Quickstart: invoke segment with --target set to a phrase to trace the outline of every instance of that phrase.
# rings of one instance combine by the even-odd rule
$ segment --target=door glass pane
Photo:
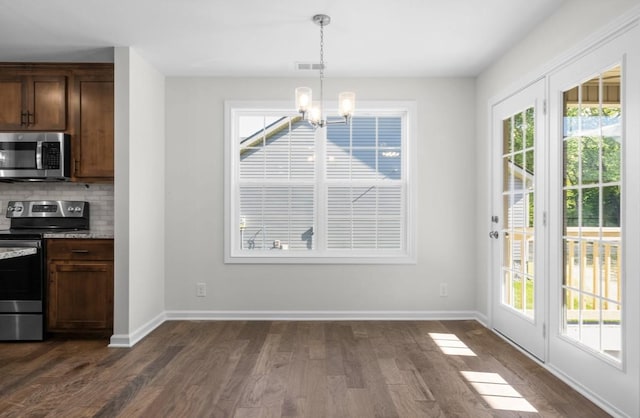
[[[579,166],[579,139],[576,137],[566,137],[563,142],[564,158],[564,186],[573,186],[578,184],[579,180],[578,176],[579,172],[578,168]],[[565,117],[565,124],[572,122],[571,118]]]
[[[526,280],[525,293],[526,306],[525,307],[528,316],[532,316],[534,308],[534,284],[533,277],[528,276]]]
[[[581,257],[581,248],[577,239],[566,239],[564,244],[565,248],[564,260],[565,264],[565,270],[563,284],[568,287],[575,288],[580,288],[580,273],[581,267],[580,263]]]
[[[622,184],[621,177],[622,170],[621,157],[622,146],[621,125],[622,104],[620,100],[621,72],[620,66],[615,66],[564,92],[563,187],[564,210],[563,219],[564,263],[563,276],[563,334],[592,349],[614,359],[621,359],[621,293],[620,250],[621,246],[620,209]]]
[[[525,119],[526,123],[525,130],[525,148],[533,148],[534,146],[535,131],[534,108],[528,108],[525,112]]]
[[[526,212],[527,219],[525,223],[526,227],[531,228],[535,227],[534,226],[534,217],[535,209],[534,202],[535,202],[534,198],[534,194],[533,192],[529,192],[528,194],[527,192],[527,201],[526,208],[527,214]],[[532,230],[529,230],[528,234],[532,234]]]
[[[521,274],[515,274],[512,284],[513,287],[512,292],[514,296],[512,306],[514,308],[517,310],[522,310],[523,306],[523,296],[522,298],[523,290],[523,282]]]
[[[534,173],[534,153],[533,149],[525,150],[524,167],[529,174],[533,175]],[[530,185],[534,177],[530,176],[527,179],[527,185]]]
[[[597,228],[600,224],[600,189],[597,187],[586,187],[582,189],[582,194],[581,202],[579,202],[579,214],[582,221],[581,225],[588,228]],[[592,229],[587,230],[592,232]]]
[[[513,126],[511,118],[503,120],[503,149],[505,154],[509,154],[513,152],[513,146],[512,142],[513,138],[512,131]]]
[[[602,187],[602,207],[603,227],[607,227],[620,228],[620,185]]]
[[[525,169],[524,158],[524,153],[522,152],[518,152],[513,155],[513,160],[515,164],[515,168],[519,170],[523,170]],[[517,184],[522,185],[522,181]]]
[[[503,255],[502,266],[503,272],[502,303],[530,318],[534,317],[533,301],[534,285],[534,238],[535,234],[534,223],[534,160],[535,116],[534,107],[530,107],[503,120],[503,208],[504,223],[502,232],[503,240]]]
[[[595,136],[583,136],[581,139],[581,153],[579,161],[580,161],[582,173],[581,174],[581,184],[593,184],[599,182],[600,166],[600,144],[599,137]],[[583,133],[589,135],[596,133],[592,131]]]
[[[602,150],[602,160],[607,162],[607,165],[603,165],[602,170],[602,181],[605,183],[620,181],[620,161],[621,140],[620,136],[613,136],[609,137],[603,137]],[[619,115],[614,119],[617,119],[617,124],[612,126],[612,135],[619,135],[620,130],[619,123]]]

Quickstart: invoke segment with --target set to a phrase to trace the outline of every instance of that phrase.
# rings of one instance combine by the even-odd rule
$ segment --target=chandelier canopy
[[[327,121],[324,116],[323,108],[324,106],[323,102],[324,72],[325,67],[324,60],[324,27],[330,23],[331,19],[328,15],[322,14],[317,14],[312,17],[313,22],[320,26],[320,66],[319,70],[320,86],[320,99],[318,103],[312,102],[312,89],[308,87],[299,87],[295,89],[295,97],[296,107],[299,113],[315,127],[323,127],[330,123],[344,123],[348,124],[353,114],[355,107],[355,92],[341,92],[338,97],[339,115],[343,118],[335,121]]]

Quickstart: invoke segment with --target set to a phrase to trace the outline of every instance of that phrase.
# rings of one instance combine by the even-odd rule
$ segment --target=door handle
[[[498,239],[499,237],[499,232],[497,231],[492,231],[489,233],[489,237],[491,238]]]

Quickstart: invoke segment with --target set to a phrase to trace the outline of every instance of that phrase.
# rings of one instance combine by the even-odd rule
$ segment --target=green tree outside
[[[620,227],[620,188],[618,184],[607,185],[600,187],[600,183],[606,184],[620,182],[621,164],[621,145],[619,137],[611,136],[570,136],[564,139],[564,183],[566,187],[583,186],[579,189],[575,188],[566,189],[564,194],[566,227],[573,227],[581,226],[590,227],[598,227],[601,218],[603,227]],[[565,123],[571,124],[580,121],[583,129],[590,130],[598,127],[601,121],[606,122],[605,126],[614,124],[620,117],[620,107],[588,107],[568,106],[565,111],[566,117]],[[579,218],[580,202],[582,214],[582,225],[579,225]],[[602,215],[600,211],[600,194],[602,194]]]

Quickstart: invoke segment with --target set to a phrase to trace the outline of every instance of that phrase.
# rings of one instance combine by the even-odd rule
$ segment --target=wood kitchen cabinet
[[[114,287],[113,240],[97,239],[49,239],[46,246],[48,271],[47,302],[47,331],[52,332],[96,333],[102,335],[111,335],[113,328],[113,301]]]
[[[75,76],[72,92],[73,104],[73,151],[73,178],[79,181],[98,181],[113,180],[114,174],[114,92],[113,69],[109,71],[89,72],[85,71]]]
[[[112,63],[26,63],[22,64],[10,63],[0,63],[0,131],[43,131],[64,132],[71,135],[72,181],[83,182],[112,182],[114,177],[114,68]]]
[[[63,75],[28,75],[13,71],[0,72],[0,131],[64,131],[67,127],[67,77]]]

